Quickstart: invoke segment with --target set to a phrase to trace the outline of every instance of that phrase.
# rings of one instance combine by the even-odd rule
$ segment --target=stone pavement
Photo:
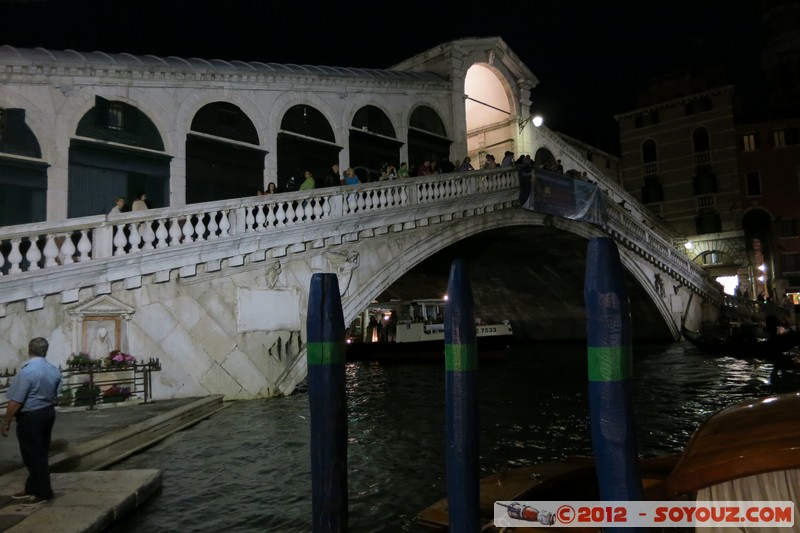
[[[101,404],[94,410],[90,411],[83,407],[58,408],[51,446],[51,457],[112,431],[119,430],[196,401],[199,398],[183,398],[179,399],[155,401],[151,403],[124,403]],[[15,432],[17,426],[13,423],[10,434],[5,438],[0,437],[0,477],[23,467]],[[1,486],[0,491],[5,492]]]
[[[15,533],[54,531],[61,533],[82,533],[103,531],[116,520],[134,510],[161,486],[161,472],[157,470],[97,471],[182,429],[198,422],[224,407],[221,396],[156,401],[152,403],[122,403],[98,406],[95,411],[82,408],[60,408],[57,413],[50,459],[55,497],[50,501],[34,506],[26,506],[10,498],[11,494],[23,488],[27,473],[22,463],[13,426],[8,438],[0,438],[0,532]]]

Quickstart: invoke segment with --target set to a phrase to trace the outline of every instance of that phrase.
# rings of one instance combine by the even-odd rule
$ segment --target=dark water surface
[[[205,421],[120,464],[115,469],[157,468],[163,471],[163,489],[114,532],[306,532],[311,530],[311,497],[308,396],[303,391],[286,398],[238,402]],[[417,512],[445,496],[444,467],[444,369],[438,364],[383,365],[375,363],[351,363],[347,368],[349,435],[349,532],[420,531],[412,520]],[[537,343],[515,348],[506,361],[480,365],[481,475],[487,475],[505,468],[589,453],[586,348],[584,343]],[[796,374],[771,375],[772,365],[763,361],[702,356],[686,343],[634,346],[639,453],[647,456],[680,451],[698,424],[712,413],[732,403],[774,393],[800,390],[800,380]]]

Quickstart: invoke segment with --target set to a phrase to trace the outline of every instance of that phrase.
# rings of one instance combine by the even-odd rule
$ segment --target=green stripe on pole
[[[619,381],[627,379],[631,379],[633,375],[631,365],[632,360],[630,347],[594,347],[588,346],[588,376],[590,381]]]
[[[346,351],[342,343],[330,342],[316,342],[307,344],[307,361],[309,365],[320,365],[341,364],[345,363]]]
[[[446,371],[471,371],[477,369],[477,348],[475,344],[463,345],[455,345],[447,344],[445,347]]]

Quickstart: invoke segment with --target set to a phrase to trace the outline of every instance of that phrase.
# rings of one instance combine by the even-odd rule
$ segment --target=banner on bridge
[[[537,169],[531,179],[521,174],[521,185],[523,196],[526,188],[530,191],[526,199],[521,198],[523,208],[538,212],[586,222],[599,225],[605,225],[607,218],[603,194],[597,185],[556,172]]]

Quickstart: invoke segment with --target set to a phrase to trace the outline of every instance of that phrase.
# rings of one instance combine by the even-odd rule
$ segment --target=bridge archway
[[[566,339],[582,338],[585,327],[583,287],[588,239],[605,235],[599,228],[583,223],[517,210],[505,210],[476,217],[468,217],[419,235],[403,234],[395,237],[400,240],[408,238],[413,245],[379,246],[380,265],[367,261],[367,257],[375,255],[376,242],[365,242],[359,253],[363,264],[356,272],[344,305],[345,319],[349,323],[377,297],[407,299],[437,297],[446,290],[450,260],[458,257],[467,260],[468,272],[476,269],[471,278],[476,304],[503,315],[491,318],[525,322],[529,338],[553,338],[556,331]],[[620,246],[620,254],[627,273],[633,315],[639,327],[635,328],[641,338],[675,339],[680,335],[670,305],[673,286],[665,274],[660,274],[628,249]],[[433,260],[438,266],[433,269],[424,265]],[[413,277],[403,281],[410,272]],[[419,294],[426,289],[432,293]]]
[[[452,142],[448,137],[446,126],[439,113],[433,108],[427,105],[419,105],[411,113],[409,118],[408,141],[409,167],[420,167],[424,161],[439,161],[450,158],[450,146]]]
[[[33,161],[43,157],[37,137],[26,123],[26,109],[16,108],[0,108],[0,152],[8,157],[0,158],[0,226],[12,225],[43,221],[46,217],[47,165],[44,161]]]
[[[259,137],[255,126],[248,116],[236,105],[226,102],[216,102],[204,105],[194,116],[186,141],[186,203],[195,203],[255,195],[256,191],[263,188],[263,176],[265,151],[259,149]]]
[[[116,197],[134,198],[139,192],[146,192],[149,207],[161,207],[169,205],[169,166],[171,157],[164,152],[164,142],[156,126],[150,118],[135,106],[119,100],[95,96],[95,105],[83,115],[76,128],[76,138],[71,139],[69,149],[68,217],[73,218],[108,213]]]
[[[331,163],[339,161],[339,153],[341,149],[336,143],[334,131],[330,123],[323,113],[311,105],[303,103],[295,105],[288,109],[282,117],[277,142],[277,159],[278,187],[280,191],[295,190],[300,186],[305,170],[311,171],[314,176],[321,177],[330,171]]]
[[[492,155],[499,164],[506,151],[514,152],[516,134],[514,130],[516,122],[512,120],[516,115],[514,97],[510,86],[498,69],[486,63],[475,63],[467,71],[465,78],[465,106],[467,137],[467,150],[475,168],[482,168],[487,155]]]

